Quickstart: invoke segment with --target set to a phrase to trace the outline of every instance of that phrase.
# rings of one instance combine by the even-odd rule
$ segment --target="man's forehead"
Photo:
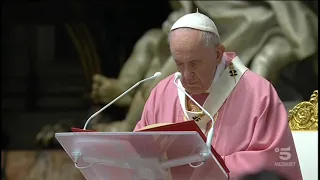
[[[199,35],[201,32],[202,31],[190,28],[178,28],[180,29],[176,29],[172,31],[171,32],[172,35],[179,34],[177,35],[190,34],[195,34]]]
[[[188,43],[197,44],[200,39],[200,35],[201,35],[200,31],[192,29],[187,28],[183,28],[181,29],[177,29],[171,32],[170,37],[170,43],[175,42],[181,43],[182,42]]]

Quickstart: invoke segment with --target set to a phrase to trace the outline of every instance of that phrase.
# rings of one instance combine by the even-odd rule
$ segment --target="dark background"
[[[87,116],[91,104],[87,96],[90,91],[90,85],[86,82],[79,58],[76,50],[65,27],[65,23],[85,23],[93,36],[101,60],[102,74],[111,77],[117,77],[121,67],[130,54],[135,43],[146,31],[152,28],[159,28],[171,11],[168,1],[15,1],[7,1],[2,3],[1,54],[1,85],[2,111],[1,115],[2,121],[2,148],[15,149],[29,149],[36,148],[35,141],[36,135],[44,125],[53,124],[59,121],[76,121],[82,123]],[[114,108],[107,109],[117,118],[124,117],[126,110]],[[55,31],[49,36],[44,33],[50,34],[50,28]],[[49,26],[49,30],[40,29]]]

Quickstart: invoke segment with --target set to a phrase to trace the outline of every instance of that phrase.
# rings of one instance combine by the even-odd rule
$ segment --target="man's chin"
[[[205,93],[205,90],[203,88],[197,87],[190,87],[186,88],[186,91],[190,94],[196,95],[199,94]]]

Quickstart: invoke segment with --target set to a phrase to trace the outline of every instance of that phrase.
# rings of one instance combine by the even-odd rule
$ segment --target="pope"
[[[264,169],[275,170],[290,179],[298,180],[302,179],[300,167],[291,131],[288,124],[287,114],[283,104],[273,86],[267,80],[245,67],[235,52],[225,52],[225,48],[220,42],[219,34],[215,24],[209,17],[197,12],[185,15],[174,23],[169,34],[170,50],[178,70],[183,75],[177,83],[187,92],[215,118],[213,127],[210,118],[202,112],[200,108],[187,97],[174,83],[175,77],[171,75],[159,82],[157,86],[153,89],[145,105],[141,119],[135,127],[135,131],[151,125],[166,123],[176,123],[190,120],[194,120],[205,134],[214,127],[214,134],[212,145],[224,160],[226,165],[230,171],[230,179],[236,179],[245,174],[257,172]],[[281,149],[288,150],[290,155],[289,159],[279,158]],[[279,166],[285,161],[290,161],[291,166]]]

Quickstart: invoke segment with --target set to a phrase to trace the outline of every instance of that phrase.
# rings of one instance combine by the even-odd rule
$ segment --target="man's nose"
[[[186,80],[189,80],[193,78],[194,76],[194,72],[190,69],[186,68],[183,75]]]

